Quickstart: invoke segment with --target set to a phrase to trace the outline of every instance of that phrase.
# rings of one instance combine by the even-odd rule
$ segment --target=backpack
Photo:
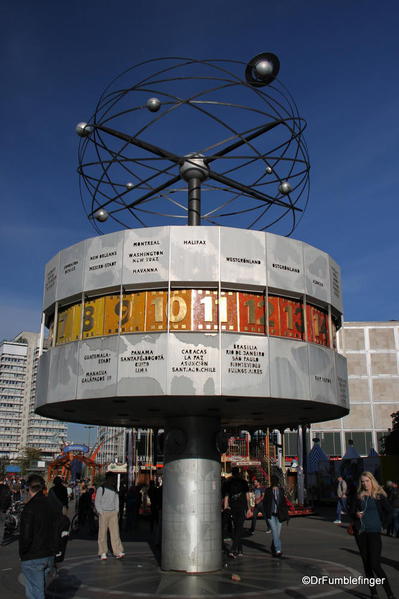
[[[244,497],[244,493],[243,489],[242,480],[238,479],[232,478],[229,482],[228,492],[230,504],[232,506],[237,505],[243,503]]]

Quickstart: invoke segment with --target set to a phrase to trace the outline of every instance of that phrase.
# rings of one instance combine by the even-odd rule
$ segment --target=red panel
[[[243,293],[239,292],[239,328],[240,332],[246,332],[266,334],[265,319],[265,302],[263,294],[247,293]]]
[[[279,297],[275,296],[268,296],[268,314],[269,336],[281,336],[280,314],[280,310]]]
[[[327,312],[308,304],[306,307],[307,329],[308,341],[329,347],[328,320],[328,314]]]
[[[192,296],[193,324],[192,329],[195,330],[213,331],[218,330],[218,302],[217,304],[218,292],[215,290],[192,290]]]
[[[304,330],[302,303],[299,301],[283,298],[279,298],[280,331],[280,336],[302,339]]]

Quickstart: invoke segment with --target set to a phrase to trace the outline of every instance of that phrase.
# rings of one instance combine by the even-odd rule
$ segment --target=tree
[[[392,428],[388,435],[384,436],[384,449],[386,455],[399,455],[399,411],[398,411],[391,414],[392,422]]]
[[[10,461],[8,457],[0,457],[0,478],[3,478],[5,475],[5,468],[8,464],[9,466]]]
[[[38,465],[33,463],[41,459],[42,455],[42,450],[37,448],[27,446],[22,449],[22,455],[18,458],[17,462],[21,467],[22,474],[26,474],[29,469],[38,467],[36,466]]]

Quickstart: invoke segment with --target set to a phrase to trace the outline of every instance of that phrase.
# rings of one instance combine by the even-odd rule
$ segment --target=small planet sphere
[[[159,99],[159,98],[154,97],[147,99],[146,105],[149,111],[153,112],[157,112],[160,109],[161,103]]]
[[[280,183],[279,188],[280,193],[281,193],[284,195],[288,195],[292,190],[292,188],[289,182],[288,181],[284,181]]]
[[[263,60],[259,61],[255,66],[255,70],[256,72],[261,78],[267,76],[271,75],[273,72],[273,64],[268,60]]]
[[[267,166],[265,170],[267,174],[271,174],[273,171],[273,169],[269,166]]]
[[[126,188],[129,189],[129,190],[134,188],[134,183],[130,182],[127,182],[126,184]]]
[[[106,210],[101,208],[102,209],[97,210],[93,215],[96,220],[100,222],[104,222],[108,219],[109,215],[107,211]]]
[[[90,126],[85,122],[81,122],[76,125],[75,132],[81,137],[87,137],[92,133],[93,129],[94,128]]]

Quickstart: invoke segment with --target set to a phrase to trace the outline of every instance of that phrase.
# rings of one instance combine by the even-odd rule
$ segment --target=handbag
[[[283,495],[283,501],[280,500],[277,510],[277,517],[280,523],[284,522],[289,520],[288,508],[287,501],[285,495]],[[280,492],[281,494],[281,489]]]

